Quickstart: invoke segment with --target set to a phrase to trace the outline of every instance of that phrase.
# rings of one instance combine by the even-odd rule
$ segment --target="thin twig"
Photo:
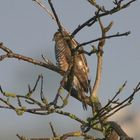
[[[119,33],[119,32],[113,35],[106,36],[102,37],[92,40],[82,43],[77,46],[75,50],[76,51],[82,46],[84,46],[90,44],[94,42],[100,41],[100,40],[113,38],[116,37],[114,38],[118,37],[127,36],[130,34],[130,31],[123,33]]]
[[[51,12],[52,11],[48,11],[50,10],[45,6],[41,0],[32,0],[34,1],[45,10],[50,17],[55,21],[56,21],[55,17],[54,16]]]
[[[122,101],[121,101],[116,105],[113,107],[111,107],[113,99],[114,101],[115,99],[118,95],[120,95],[119,92],[120,94],[120,90],[115,94],[115,98],[114,97],[110,100],[109,101],[105,106],[101,108],[93,118],[92,120],[96,120],[98,118],[103,118],[105,120],[120,110],[125,107],[131,104],[134,98],[135,94],[139,92],[140,90],[140,82],[139,82],[132,93],[132,94]],[[98,120],[96,121],[91,125],[94,125],[100,122]],[[109,108],[111,109],[106,109]]]
[[[6,58],[15,58],[16,59],[25,61],[39,66],[44,67],[48,69],[56,72],[63,75],[64,73],[65,72],[61,70],[56,66],[48,59],[48,61],[47,62],[49,63],[44,62],[34,59],[30,57],[25,56],[18,54],[17,54],[13,52],[11,52],[13,51],[3,45],[3,43],[0,43],[0,49],[7,53],[8,54],[0,56],[0,61],[1,61]]]
[[[105,44],[105,38],[104,37],[106,36],[106,32],[104,27],[103,26],[102,22],[101,21],[99,17],[98,21],[99,19],[99,23],[102,33],[102,37],[103,39],[99,41],[98,46],[97,61],[97,65],[96,76],[95,83],[94,83],[92,91],[90,97],[92,102],[94,103],[96,101],[93,101],[97,98],[97,94],[99,89],[101,78],[102,69],[103,61],[103,48]]]
[[[111,126],[109,128],[113,129],[118,135],[120,138],[120,140],[133,140],[133,138],[130,138],[122,129],[116,122],[110,121],[105,124]]]
[[[73,132],[69,132],[64,134],[60,136],[48,138],[29,138],[29,139],[25,137],[21,136],[20,137],[17,133],[17,137],[21,140],[65,140],[71,138],[69,137],[74,137],[72,138],[77,137],[83,137],[88,140],[100,140],[102,139],[95,138],[95,137],[82,132],[83,131],[75,131]]]
[[[73,31],[71,36],[73,37],[81,30],[85,27],[89,25],[89,24],[92,25],[98,20],[96,19],[109,15],[111,15],[120,11],[126,8],[132,3],[136,1],[137,0],[131,0],[125,4],[121,5],[115,5],[117,6],[111,9],[112,10],[107,10],[106,12],[99,14],[95,15],[91,18],[86,21],[82,24],[80,25]],[[93,24],[90,24],[91,23]]]
[[[60,22],[56,12],[51,1],[52,0],[48,0],[50,6],[56,20],[56,22],[59,28],[59,30],[63,35],[63,31],[62,33],[63,29],[63,28]]]
[[[57,21],[60,19],[56,18],[57,17],[54,13],[54,10],[53,13],[49,10],[41,0],[32,0],[34,1],[42,8],[46,11],[46,12],[58,26],[61,31],[61,28],[63,28],[63,30],[67,30],[66,29],[62,24],[58,24],[61,22]],[[51,5],[51,9],[53,5],[52,5],[51,1],[49,1]],[[55,10],[54,7],[53,9]],[[55,11],[55,13],[56,13],[56,12]],[[61,25],[61,26],[60,27],[60,25]]]
[[[53,137],[57,137],[57,135],[51,122],[49,124],[51,128],[53,135]]]

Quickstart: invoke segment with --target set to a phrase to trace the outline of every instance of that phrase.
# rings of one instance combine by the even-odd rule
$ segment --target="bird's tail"
[[[80,94],[81,98],[82,104],[84,110],[88,110],[87,109],[86,96],[84,92],[82,90]]]

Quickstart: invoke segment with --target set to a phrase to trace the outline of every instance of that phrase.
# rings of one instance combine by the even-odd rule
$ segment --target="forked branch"
[[[63,34],[63,30],[67,32],[71,40],[72,41],[77,33],[81,30],[86,27],[91,27],[94,23],[99,22],[101,30],[101,37],[84,42],[79,44],[74,40],[76,42],[76,46],[74,50],[77,54],[81,53],[85,53],[89,55],[93,54],[93,53],[97,55],[97,66],[95,82],[92,86],[92,91],[91,89],[90,97],[85,96],[85,103],[92,107],[93,116],[86,119],[86,120],[82,119],[76,115],[66,111],[61,110],[67,103],[67,99],[70,95],[77,99],[77,100],[82,101],[81,96],[78,95],[77,92],[72,91],[71,88],[62,85],[63,81],[68,77],[71,84],[73,75],[71,67],[73,66],[73,62],[70,66],[68,70],[69,73],[64,72],[51,62],[48,58],[42,57],[44,61],[40,61],[32,58],[15,53],[0,42],[0,50],[4,51],[4,55],[0,55],[0,61],[1,61],[7,58],[13,58],[31,63],[48,69],[58,73],[63,76],[62,82],[60,82],[60,86],[57,91],[59,96],[61,97],[62,101],[62,106],[52,106],[50,101],[48,99],[44,94],[43,89],[43,76],[39,75],[32,89],[28,84],[28,92],[24,95],[20,95],[13,93],[5,92],[0,85],[0,90],[1,94],[0,101],[1,103],[0,108],[6,109],[10,109],[14,111],[19,115],[23,115],[25,112],[40,115],[58,114],[71,119],[77,122],[81,125],[81,130],[73,132],[66,133],[62,135],[57,135],[51,123],[50,125],[53,135],[51,138],[28,138],[21,136],[17,134],[17,137],[21,140],[61,140],[65,140],[71,137],[82,137],[86,140],[117,140],[119,135],[120,140],[132,140],[121,128],[117,123],[113,122],[108,122],[107,119],[123,108],[131,104],[133,100],[135,95],[140,91],[140,84],[139,82],[133,91],[130,96],[123,100],[120,100],[118,97],[126,85],[126,82],[120,87],[118,91],[111,100],[109,100],[105,106],[93,106],[97,103],[100,103],[97,96],[102,76],[101,77],[102,72],[103,58],[103,49],[105,45],[106,39],[117,37],[127,36],[131,32],[119,33],[111,35],[106,35],[113,25],[113,21],[105,28],[100,18],[102,17],[114,14],[126,8],[131,4],[137,0],[130,0],[126,3],[123,4],[124,0],[114,0],[114,5],[115,5],[112,9],[108,10],[103,6],[97,4],[96,0],[86,0],[89,2],[96,8],[97,12],[89,19],[75,29],[71,35],[60,22],[59,18],[52,3],[52,0],[48,0],[48,2],[52,11],[48,10],[48,9],[41,0],[33,0],[46,11],[49,16],[55,21],[58,26],[58,30]],[[85,50],[80,50],[79,47],[87,45],[95,42],[99,42],[97,48],[93,47],[93,49],[90,53]],[[101,139],[93,136],[88,135],[87,132],[91,129],[96,130],[103,133],[105,138]],[[35,92],[39,82],[41,82],[40,91],[40,100],[33,97],[33,93]],[[61,90],[63,86],[70,93],[64,98],[61,96],[59,94]],[[13,104],[10,99],[14,99],[17,101],[17,105]],[[70,51],[73,52],[73,50]]]
[[[16,59],[25,61],[33,64],[36,65],[43,67],[56,72],[60,74],[64,74],[65,73],[61,70],[50,61],[49,59],[45,58],[46,61],[45,62],[34,59],[30,57],[24,56],[20,54],[15,53],[11,50],[5,46],[4,46],[2,42],[0,44],[0,49],[4,51],[6,54],[0,56],[0,61],[1,61],[7,58],[14,58]]]

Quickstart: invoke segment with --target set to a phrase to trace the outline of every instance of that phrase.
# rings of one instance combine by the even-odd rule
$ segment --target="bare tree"
[[[109,35],[107,34],[112,27],[113,23],[112,20],[106,27],[102,21],[102,17],[107,17],[105,16],[111,15],[129,7],[136,0],[129,0],[128,2],[124,2],[124,0],[113,0],[114,7],[108,10],[105,6],[101,6],[94,0],[87,0],[96,10],[95,14],[89,19],[83,23],[80,23],[78,27],[71,33],[64,27],[61,22],[53,5],[52,0],[48,0],[48,4],[50,5],[51,11],[48,10],[44,3],[40,0],[32,0],[35,2],[45,10],[52,19],[58,26],[58,30],[55,34],[54,37],[56,44],[56,56],[58,65],[54,65],[49,59],[42,56],[43,60],[41,61],[25,56],[16,53],[7,47],[1,42],[0,45],[0,49],[6,54],[0,55],[0,61],[1,61],[7,58],[13,58],[25,61],[32,64],[37,65],[58,73],[62,75],[62,79],[54,100],[50,102],[45,96],[43,90],[43,75],[39,75],[33,88],[28,84],[28,92],[24,95],[20,95],[12,93],[6,93],[0,85],[0,90],[3,96],[0,99],[1,103],[0,108],[7,109],[11,109],[15,111],[17,115],[21,115],[26,112],[39,115],[60,114],[80,123],[82,127],[78,130],[73,132],[69,132],[61,135],[57,135],[51,122],[50,127],[52,131],[53,136],[50,138],[27,138],[23,136],[17,135],[20,140],[64,140],[70,137],[82,137],[86,140],[133,140],[122,129],[117,123],[112,121],[108,121],[108,118],[123,108],[131,104],[134,98],[135,94],[139,92],[140,88],[140,81],[133,90],[131,94],[126,99],[122,100],[119,99],[120,94],[123,90],[127,82],[120,86],[120,87],[113,97],[108,101],[106,105],[102,106],[102,104],[98,98],[98,93],[102,76],[102,70],[104,50],[105,44],[107,39],[116,38],[130,35],[130,31],[123,33],[117,33]],[[68,99],[70,95],[71,96],[79,101],[83,103],[83,108],[86,109],[88,105],[92,113],[92,117],[89,117],[86,121],[69,112],[64,111],[63,108],[69,103]],[[98,23],[101,31],[101,36],[95,39],[78,43],[75,39],[76,34],[86,27],[90,27],[94,25]],[[95,81],[92,86],[88,77],[88,73],[91,68],[88,68],[88,63],[86,59],[85,55],[97,55],[97,61],[96,76]],[[87,134],[91,128],[92,129],[101,132],[104,136],[104,138],[98,138],[92,135]],[[37,87],[39,82],[41,82],[40,93],[40,101],[32,96],[35,91]],[[12,104],[9,100],[9,98],[13,98],[17,101],[17,105]],[[67,92],[67,94],[64,98],[61,93],[64,88]],[[87,51],[86,46],[90,44],[92,48],[91,51]],[[25,106],[32,104],[31,108]],[[96,46],[94,45],[95,41],[98,45]]]

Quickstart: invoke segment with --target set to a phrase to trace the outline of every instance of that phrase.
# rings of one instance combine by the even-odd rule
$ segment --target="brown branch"
[[[23,136],[20,136],[19,134],[15,135],[21,140],[52,140],[52,138],[29,138],[29,139]]]
[[[49,124],[54,137],[57,137],[57,135],[51,122]]]
[[[34,59],[30,57],[25,56],[18,54],[17,54],[13,52],[11,52],[13,51],[3,45],[3,43],[0,43],[0,49],[7,53],[8,54],[0,56],[0,61],[1,61],[6,58],[14,58],[20,60],[21,60],[34,64],[48,69],[56,72],[60,74],[64,74],[65,73],[56,66],[48,59],[45,60],[47,61],[44,62]],[[48,63],[45,62],[47,62],[48,60]]]
[[[133,100],[136,93],[140,91],[140,81],[135,88],[132,94],[122,101],[116,105],[117,106],[112,107],[110,111],[104,114],[102,114],[103,117],[104,115],[106,119],[107,118],[111,116],[115,113],[122,109],[123,108],[131,104]],[[107,116],[105,115],[108,114]],[[113,113],[110,113],[111,112]]]
[[[37,3],[40,7],[44,9],[51,18],[55,21],[56,21],[55,17],[54,16],[48,9],[42,2],[41,0],[31,0]]]
[[[96,115],[95,115],[93,119],[95,119],[101,115],[99,114],[101,114],[105,111],[106,113],[106,109],[107,111],[110,106],[114,101],[117,97],[122,91],[126,85],[126,81],[119,89],[117,93],[113,96],[111,100],[109,100],[107,104],[98,111]]]
[[[84,27],[89,26],[90,23],[90,26],[94,24],[98,19],[99,18],[109,15],[111,15],[122,10],[126,8],[132,3],[136,1],[137,0],[131,0],[125,4],[121,5],[120,4],[115,6],[115,7],[110,10],[106,10],[106,11],[100,14],[95,15],[91,18],[86,21],[82,24],[80,25],[73,31],[71,36],[74,37],[78,32],[84,28]]]
[[[88,124],[84,121],[75,116],[75,115],[68,112],[64,112],[60,110],[50,109],[47,108],[42,106],[43,107],[37,108],[35,110],[35,108],[23,110],[26,112],[32,113],[34,114],[47,115],[52,113],[56,113],[61,115],[68,116],[68,117],[77,121],[83,125],[87,125]],[[127,101],[129,103],[131,103],[135,94],[140,90],[140,83],[138,83],[132,94],[118,105],[121,107],[126,107],[123,105],[124,106],[120,106]],[[110,103],[108,103],[108,105],[111,104],[115,98],[118,96],[116,95],[120,95],[121,90],[122,91],[126,84],[126,81],[119,89],[115,96],[110,100]],[[106,119],[106,117],[107,119],[106,114],[103,114],[102,110],[106,111],[104,112],[106,113],[107,107],[106,105],[105,107],[103,107],[104,109],[101,109],[101,113],[102,112],[100,115],[100,113],[96,113],[98,114],[98,120],[103,117],[103,119]],[[3,108],[7,109],[11,109],[15,110],[16,108],[9,103],[5,101],[3,102],[8,105],[8,107],[4,107],[0,106]],[[95,124],[99,123],[99,121],[97,122],[92,124],[91,128],[96,129],[94,126]],[[121,135],[119,134],[119,136],[124,138],[124,135],[122,135],[122,132],[117,132],[117,134],[120,133],[121,133]],[[112,107],[112,109],[108,111],[108,113],[112,110],[114,109]],[[116,131],[119,131],[114,128],[112,129]],[[132,140],[128,138],[130,137],[126,137],[129,139],[125,139],[128,140]],[[3,92],[4,93],[2,89],[1,88],[1,92]],[[46,111],[44,112],[39,112],[41,111]],[[119,111],[121,109],[120,107]],[[92,118],[95,119],[95,117]],[[21,110],[22,112],[22,107]],[[20,139],[23,140],[25,139]],[[2,99],[1,101],[3,101]],[[19,109],[20,111],[20,108]]]
[[[130,33],[128,32],[122,34],[118,34],[120,33],[114,35],[106,36],[106,34],[110,29],[112,27],[112,23],[111,23],[105,28],[102,23],[100,19],[100,17],[106,16],[112,14],[113,14],[127,7],[133,2],[136,0],[132,0],[127,3],[123,5],[121,5],[121,4],[123,0],[117,1],[117,0],[113,3],[117,6],[112,9],[108,11],[104,9],[101,9],[101,7],[95,3],[92,4],[98,9],[98,11],[95,16],[90,19],[77,28],[72,34],[71,36],[73,37],[82,29],[86,26],[92,26],[98,19],[102,33],[102,37],[86,42],[79,44],[76,49],[78,50],[78,47],[86,45],[94,42],[99,41],[98,45],[98,49],[89,53],[85,51],[82,53],[93,54],[91,53],[96,53],[97,55],[97,67],[95,83],[94,83],[90,97],[85,97],[85,102],[93,107],[94,100],[97,96],[101,80],[102,67],[103,61],[103,48],[105,44],[106,39],[127,35]],[[9,102],[7,98],[7,100],[0,98],[0,101],[4,103],[6,105],[4,106],[0,106],[0,108],[11,109],[17,112],[22,111],[18,113],[22,116],[22,112],[26,112],[41,115],[48,115],[54,113],[60,114],[61,115],[66,116],[80,123],[81,124],[87,126],[88,122],[81,119],[75,115],[68,112],[65,112],[61,110],[54,107],[50,107],[46,101],[46,100],[43,93],[43,76],[41,75],[37,80],[35,85],[32,90],[29,85],[29,92],[28,94],[24,96],[16,95],[12,95],[15,99],[15,96],[18,102],[19,108],[17,108]],[[102,108],[97,108],[97,110],[95,110],[97,114],[95,115],[93,111],[93,116],[92,120],[96,121],[89,125],[90,128],[95,129],[96,129],[95,124],[99,124],[100,126],[101,127],[96,130],[100,130],[99,129],[103,132],[103,127],[106,127],[103,125],[107,125],[109,124],[112,129],[119,135],[121,140],[132,140],[132,138],[128,137],[126,133],[122,130],[120,126],[113,122],[107,122],[103,120],[105,120],[121,109],[125,107],[131,103],[136,92],[137,93],[140,89],[140,83],[139,83],[134,90],[134,92],[129,97],[124,100],[120,102],[118,102],[119,100],[115,98],[119,95],[120,91],[112,98],[107,105]],[[8,48],[3,45],[3,43],[0,43],[0,49],[2,49],[6,54],[0,56],[0,61],[4,60],[6,58],[13,58],[21,60],[37,65],[41,66],[56,72],[60,74],[62,74],[64,79],[66,74],[67,77],[68,75],[62,71],[49,60],[43,57],[43,58],[45,62],[39,61],[13,52]],[[29,140],[46,140],[57,139],[64,140],[69,138],[70,137],[78,137],[83,136],[85,139],[88,138],[91,140],[97,140],[97,138],[90,136],[85,133],[81,131],[71,132],[64,134],[61,136],[57,136],[54,130],[52,125],[50,124],[53,133],[53,137],[51,138],[30,138]],[[53,12],[53,14],[48,12],[46,7],[44,5],[40,4],[38,0],[32,0],[36,2],[47,11],[50,16],[56,21],[59,28],[60,32],[64,29],[61,24],[53,6],[53,5],[50,0],[48,0],[51,8]],[[38,101],[31,97],[30,97],[35,90],[38,84],[40,77],[41,79],[41,86],[40,95],[41,101]],[[25,100],[30,101],[34,104],[38,106],[37,108],[29,108],[27,109],[22,107],[22,99],[27,99]],[[72,96],[81,101],[81,95],[79,98],[79,95],[72,89],[67,86],[64,86],[65,89],[70,92]],[[28,140],[28,139],[17,134],[17,137],[21,140]],[[0,90],[4,96],[8,98],[8,94],[2,90],[0,86]],[[116,140],[116,137],[115,139],[110,136],[108,137],[110,138],[105,140],[112,140],[110,139]],[[72,69],[70,68],[69,68],[71,73]],[[73,77],[71,74],[69,78]],[[100,11],[102,12],[100,15]],[[73,67],[73,63],[72,61],[72,65]],[[124,84],[122,87],[126,85]],[[42,102],[46,104],[42,104],[42,103]],[[111,106],[114,105],[113,107]]]
[[[107,28],[103,27],[103,25],[99,17],[98,21],[99,19],[99,23],[102,33],[102,37],[103,39],[99,41],[98,46],[97,61],[97,65],[96,76],[95,83],[94,83],[90,97],[92,102],[94,103],[96,98],[97,98],[97,95],[99,88],[101,80],[102,69],[103,61],[103,48],[105,44],[105,40],[106,32],[108,32],[112,26],[113,23],[112,22],[106,27]]]
[[[119,32],[113,35],[106,36],[97,38],[97,39],[92,40],[79,44],[75,49],[76,52],[81,46],[84,46],[90,44],[94,42],[100,41],[100,40],[113,38],[116,37],[114,38],[118,37],[127,36],[130,34],[130,31],[123,33],[119,33]]]
[[[109,130],[110,128],[117,133],[120,138],[120,140],[133,140],[133,138],[130,138],[122,129],[116,122],[110,121],[105,124],[108,125],[109,125]],[[111,136],[109,135],[107,140],[113,140],[108,138]]]
[[[58,26],[61,31],[61,28],[62,28],[67,31],[66,28],[62,24],[59,24],[60,22],[58,21],[60,19],[56,18],[58,16],[54,14],[54,12],[52,13],[45,5],[41,0],[32,0],[35,1],[39,6],[45,10],[45,12],[47,12],[48,15],[49,15],[52,19]],[[53,6],[52,3],[51,3],[51,8]],[[56,9],[53,8],[54,10]],[[50,1],[51,2],[51,1]],[[53,11],[53,10],[52,10]],[[55,12],[56,13],[56,12]]]
[[[75,131],[77,132],[73,132],[67,133],[60,137],[60,140],[65,140],[69,138],[70,137],[81,137],[81,136],[85,138],[90,138],[90,140],[98,140],[94,137],[86,134],[81,131]]]
[[[45,96],[43,92],[43,75],[42,74],[40,75],[41,79],[41,83],[40,92],[40,97],[43,104],[44,102],[44,105],[48,106],[48,100]]]
[[[21,60],[37,65],[48,69],[58,73],[62,75],[64,75],[65,72],[60,69],[52,63],[49,59],[45,58],[42,59],[45,59],[45,62],[40,61],[32,58],[30,57],[25,56],[18,54],[15,53],[11,50],[3,45],[3,43],[0,43],[0,49],[7,53],[8,54],[2,55],[0,57],[0,61],[1,61],[6,58],[14,58],[20,60]],[[77,92],[75,90],[71,90],[71,96],[80,101],[82,101],[81,97],[78,95],[77,96]],[[88,98],[86,95],[85,100],[88,105],[92,105],[91,104],[89,97]],[[70,92],[70,88],[69,90],[67,86],[63,87],[69,92]]]
[[[25,95],[26,96],[20,95],[18,95],[14,94],[14,97],[21,98],[28,100],[30,100],[34,103],[40,107],[38,108],[32,108],[30,109],[26,108],[23,110],[23,107],[22,106],[18,108],[18,110],[19,111],[24,111],[23,113],[26,112],[34,114],[43,115],[48,115],[54,113],[55,113],[66,116],[72,119],[77,121],[78,122],[82,124],[86,124],[86,122],[82,120],[75,115],[68,112],[65,112],[61,110],[57,110],[56,108],[50,108],[50,107],[45,105],[45,106],[40,102],[32,98]],[[1,101],[6,105],[8,106],[0,106],[0,108],[11,109],[15,111],[17,111],[16,109],[17,109],[17,107],[16,107],[9,102],[1,98],[0,97],[0,101]],[[0,86],[0,90],[4,96],[5,94],[6,96],[6,92],[3,91],[1,87]]]
[[[25,139],[28,140],[52,140],[52,138],[31,138],[29,139]],[[22,140],[22,139],[21,138],[21,140]],[[23,140],[24,140],[24,139],[23,138]],[[58,140],[59,140],[59,139],[58,138]]]
[[[63,31],[62,33],[63,29],[63,28],[60,22],[56,12],[51,1],[52,0],[48,0],[50,6],[54,16],[56,20],[56,22],[59,28],[59,30],[62,34],[63,36]]]
[[[97,4],[96,0],[87,0],[88,2],[96,8],[98,9],[96,10],[99,10],[103,12],[105,12],[106,11],[104,6],[101,6]]]
[[[139,91],[140,91],[140,82],[139,82],[131,95],[124,100],[119,103],[118,102],[116,106],[112,108],[111,105],[113,104],[113,100],[115,100],[115,99],[120,93],[123,89],[126,83],[124,84],[123,85],[115,95],[109,102],[109,103],[100,109],[95,116],[91,119],[94,122],[92,123],[89,121],[89,128],[93,128],[91,126],[93,126],[98,124],[99,122],[100,124],[100,118],[101,120],[105,120],[109,117],[123,108],[131,104],[132,100],[134,99],[134,95]],[[118,135],[120,138],[120,140],[134,140],[128,136],[121,128],[117,123],[113,122],[113,124],[111,121],[111,123],[107,121],[105,121],[105,124],[104,122],[103,127],[105,127],[105,125],[110,123],[109,127],[107,128],[111,129],[109,128],[113,129],[111,130],[112,132],[110,133],[109,131],[109,134],[107,138],[105,139],[110,140],[118,140]],[[92,125],[90,126],[90,123]],[[108,132],[105,133],[108,134]],[[113,113],[110,113],[111,112]]]
[[[20,137],[17,133],[17,137],[21,140],[65,140],[71,137],[84,137],[85,139],[96,140],[100,140],[102,139],[98,139],[93,136],[87,134],[82,132],[83,131],[76,131],[74,132],[69,132],[64,134],[60,136],[49,138],[29,138],[29,139],[25,137],[21,136]]]
[[[38,108],[26,109],[26,112],[34,114],[43,115],[48,115],[54,113],[69,117],[69,118],[74,120],[80,123],[81,124],[85,125],[87,123],[75,115],[71,113],[57,109],[53,109],[44,107],[41,108]]]
[[[134,98],[134,97],[136,94],[137,93],[140,91],[140,82],[139,82],[132,93],[132,94],[122,101],[118,102],[118,99],[117,101],[117,105],[116,105],[112,107],[112,104],[113,106],[116,99],[118,96],[119,94],[120,96],[120,91],[121,93],[123,89],[126,84],[125,82],[122,86],[111,100],[109,100],[107,104],[98,111],[97,112],[95,116],[94,114],[94,117],[88,122],[91,123],[90,121],[93,121],[92,125],[95,125],[101,122],[99,121],[100,119],[105,120],[120,110],[125,107],[131,104]]]
[[[5,99],[0,98],[0,102],[1,101],[8,106],[5,107],[5,108],[10,109],[16,110],[15,109],[15,107],[9,103],[8,102],[8,101],[3,100]],[[4,108],[4,107],[3,106],[3,108]]]
[[[21,103],[22,105],[21,100],[21,99],[25,99],[25,102],[34,104],[40,107],[41,107],[44,105],[38,101],[39,100],[34,99],[31,97],[33,93],[34,91],[35,93],[36,88],[40,78],[40,77],[39,75],[34,86],[32,90],[30,87],[28,92],[25,96],[23,95],[17,95],[14,93],[10,93],[4,92],[1,86],[0,87],[0,91],[3,95],[4,96],[8,98],[10,97],[17,98],[18,102],[18,104],[22,109]],[[2,102],[3,102],[12,109],[14,110],[17,108],[13,106],[13,108],[10,103],[5,100],[1,98],[0,98]]]

